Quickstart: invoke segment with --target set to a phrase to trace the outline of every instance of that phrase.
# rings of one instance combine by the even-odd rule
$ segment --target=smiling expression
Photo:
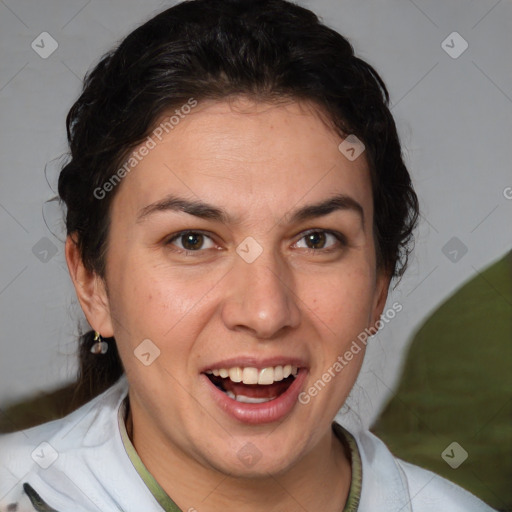
[[[324,123],[311,104],[292,102],[285,104],[254,103],[240,97],[235,102],[203,101],[166,136],[123,180],[112,203],[106,270],[105,314],[88,314],[89,322],[105,336],[114,334],[130,385],[130,401],[135,432],[145,432],[137,438],[140,450],[164,446],[177,456],[222,472],[252,475],[285,471],[315,449],[330,433],[330,424],[352,388],[362,363],[363,350],[305,406],[297,401],[298,394],[313,384],[362,331],[378,320],[387,295],[388,278],[376,268],[370,174],[364,154],[352,162],[337,149],[343,139]],[[161,353],[150,365],[144,365],[133,353],[144,339]],[[247,468],[239,455],[244,446],[256,447],[261,457],[257,464]]]

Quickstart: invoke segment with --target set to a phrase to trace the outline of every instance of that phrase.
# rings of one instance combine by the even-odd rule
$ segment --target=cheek
[[[170,379],[168,371],[174,376],[181,371],[185,371],[189,355],[198,332],[201,328],[199,322],[190,321],[196,312],[197,294],[193,287],[183,286],[181,282],[175,282],[140,266],[123,276],[119,276],[111,300],[111,312],[114,323],[114,330],[119,352],[127,374],[133,383],[138,382],[140,386],[155,394],[160,392],[156,383],[161,379]],[[151,372],[136,359],[144,340],[150,340],[159,351],[155,363],[150,365]],[[146,344],[144,349],[152,355],[157,353],[151,344]]]
[[[199,330],[200,324],[197,320],[197,315],[203,315],[204,309],[208,307],[208,291],[214,288],[215,282],[211,276],[195,276],[189,273],[173,270],[169,265],[152,265],[150,261],[145,264],[139,259],[120,266],[117,272],[112,272],[112,280],[111,311],[115,320],[119,319],[125,323],[132,343],[139,339],[150,338],[165,344],[176,328],[180,328],[183,337],[187,335],[183,331],[187,323],[186,318],[196,317],[195,325]]]
[[[320,323],[324,323],[331,333],[335,335],[343,336],[356,334],[366,327],[371,314],[374,287],[372,273],[364,269],[334,271],[328,275],[314,279],[306,278],[301,281],[301,290],[298,295],[313,314],[311,318],[316,318]]]

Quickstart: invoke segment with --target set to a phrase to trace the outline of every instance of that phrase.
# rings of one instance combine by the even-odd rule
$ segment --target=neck
[[[348,497],[351,479],[351,466],[345,449],[331,429],[328,435],[318,444],[313,453],[308,454],[298,465],[278,476],[271,475],[257,479],[249,479],[228,476],[204,467],[188,457],[182,452],[170,447],[164,451],[161,446],[170,446],[166,443],[148,443],[148,439],[156,439],[150,435],[137,435],[140,431],[134,423],[130,407],[125,422],[128,434],[139,456],[146,467],[162,488],[182,510],[219,511],[244,510],[244,512],[269,512],[298,509],[309,510],[322,510],[326,512],[338,512],[342,511]]]

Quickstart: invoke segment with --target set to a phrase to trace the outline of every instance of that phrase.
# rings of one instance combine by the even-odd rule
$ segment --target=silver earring
[[[108,350],[108,346],[107,342],[104,341],[99,332],[95,331],[94,343],[91,348],[90,352],[96,355],[103,354],[105,354]]]

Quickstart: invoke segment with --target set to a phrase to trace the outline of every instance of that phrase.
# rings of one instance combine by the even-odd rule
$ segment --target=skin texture
[[[220,510],[271,511],[299,509],[341,511],[351,482],[350,465],[330,425],[353,386],[363,361],[364,349],[307,404],[297,404],[282,421],[252,426],[231,418],[209,397],[201,370],[233,355],[261,358],[278,356],[299,357],[307,363],[306,390],[348,349],[359,333],[375,324],[384,308],[390,277],[377,270],[372,224],[373,210],[370,176],[364,154],[350,162],[337,148],[342,139],[322,120],[313,104],[291,102],[276,104],[258,103],[242,97],[230,101],[200,102],[122,181],[113,200],[105,282],[85,270],[71,238],[66,243],[67,263],[81,304],[90,325],[104,336],[115,336],[130,385],[132,441],[144,464],[164,489],[184,511],[194,506],[199,512]],[[171,194],[222,206],[237,221],[229,224],[199,218],[183,212],[161,211],[136,221],[141,209]],[[354,210],[342,210],[297,223],[289,223],[290,212],[307,204],[316,203],[343,192],[362,205],[365,223]],[[144,339],[149,339],[160,349],[160,356],[149,366],[142,365],[133,352]],[[167,243],[173,234],[187,229],[208,232],[196,250],[185,254],[186,237]],[[253,237],[264,250],[254,262],[246,263],[235,250],[246,237]],[[250,441],[263,456],[252,468],[243,464],[236,453]],[[305,234],[307,230],[335,230],[347,237],[344,245],[328,233],[312,243]]]

